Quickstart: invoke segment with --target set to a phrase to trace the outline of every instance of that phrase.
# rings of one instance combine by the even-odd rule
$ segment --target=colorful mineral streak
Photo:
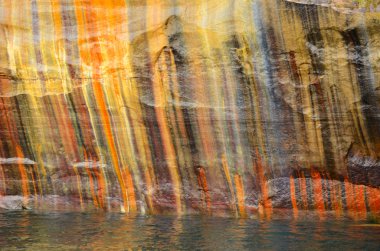
[[[187,214],[191,213],[222,214],[245,217],[257,213],[269,218],[280,209],[287,209],[296,216],[303,210],[312,210],[322,217],[325,212],[362,218],[368,213],[380,213],[380,1],[324,0],[305,1],[275,0],[1,0],[0,8],[0,208],[29,207],[50,210],[99,210],[157,214],[162,213]]]

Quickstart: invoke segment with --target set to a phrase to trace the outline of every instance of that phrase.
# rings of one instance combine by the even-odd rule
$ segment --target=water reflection
[[[167,216],[140,216],[132,217],[119,214],[93,213],[47,213],[25,212],[2,212],[0,216],[0,249],[17,250],[121,250],[131,249],[188,250],[250,250],[254,249],[267,250],[282,250],[286,249],[295,250],[318,250],[322,249],[331,250],[341,250],[345,248],[349,250],[380,250],[380,227],[374,227],[361,225],[356,222],[344,220],[320,221],[287,219],[270,221],[266,220],[242,219],[194,216],[181,217]]]

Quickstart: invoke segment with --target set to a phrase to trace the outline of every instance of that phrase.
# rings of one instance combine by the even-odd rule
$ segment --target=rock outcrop
[[[296,213],[302,210],[331,211],[339,215],[347,213],[360,214],[380,212],[380,6],[376,1],[325,0],[303,1],[269,0],[222,0],[202,1],[126,0],[90,1],[3,0],[0,4],[0,163],[0,207],[8,201],[17,201],[17,206],[27,202],[30,207],[55,208],[98,208],[143,213],[225,213],[243,217],[258,212],[270,216],[275,209],[287,208]]]

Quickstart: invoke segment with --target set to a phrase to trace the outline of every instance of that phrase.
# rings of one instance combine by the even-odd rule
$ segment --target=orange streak
[[[236,193],[239,210],[240,216],[246,217],[245,202],[245,196],[243,184],[241,177],[238,173],[234,177],[235,184],[236,188]]]
[[[291,202],[292,204],[294,217],[297,218],[298,214],[297,202],[296,197],[296,191],[295,187],[294,178],[293,176],[290,176],[290,186]]]
[[[33,186],[34,195],[37,196],[37,192],[36,183],[37,183],[35,179],[33,171],[31,171],[32,184]]]
[[[235,196],[234,189],[233,187],[231,178],[227,161],[225,156],[223,153],[222,158],[222,163],[224,172],[226,176],[227,181],[231,195],[232,199],[232,201],[235,201]],[[235,202],[233,205],[236,216],[237,216],[238,211],[236,207],[236,206]]]
[[[101,85],[98,80],[94,77],[93,89],[95,98],[97,102],[99,108],[101,120],[104,127],[104,131],[110,151],[112,163],[118,179],[120,186],[123,200],[124,204],[124,208],[130,206],[126,203],[129,203],[128,199],[127,192],[120,168],[116,149],[115,144],[112,133],[111,124],[109,116],[107,112],[106,105]]]
[[[98,203],[97,198],[95,192],[94,183],[93,179],[89,165],[90,164],[87,164],[88,159],[87,158],[86,153],[85,156],[85,163],[86,161],[85,168],[86,172],[89,178],[90,188],[91,193],[93,200],[94,205],[97,207],[98,207]]]
[[[371,212],[376,212],[376,213],[380,212],[380,189],[377,188],[367,187],[367,191],[368,195],[369,205]]]
[[[159,60],[158,64],[152,62],[156,61],[154,53],[149,54],[153,74],[153,93],[155,105],[155,113],[157,122],[160,132],[162,144],[166,160],[172,183],[174,197],[176,205],[177,213],[181,214],[183,210],[182,198],[181,183],[181,174],[176,161],[177,156],[171,135],[171,130],[169,126],[167,112],[167,102],[165,88],[165,84],[168,79],[166,74],[162,74],[159,68],[159,64],[162,64],[167,67],[163,61],[164,57],[159,56]],[[162,14],[160,1],[151,0],[145,4],[158,7],[152,9],[147,12],[147,23],[156,22]],[[148,46],[150,50],[157,46],[156,43],[160,44],[164,40],[148,39]],[[165,43],[169,42],[165,38]]]
[[[353,215],[354,216],[355,216],[354,212],[355,212],[355,202],[354,194],[353,190],[352,185],[348,180],[346,177],[344,182],[345,186],[345,189],[346,205],[348,213]]]
[[[79,194],[81,208],[83,209],[83,204],[82,191],[81,178],[76,167],[74,165],[73,169],[76,175],[77,183],[78,194]]]
[[[367,211],[366,209],[365,194],[364,186],[362,185],[357,185],[353,188],[355,188],[355,192],[356,210],[358,214],[361,218],[365,218]]]
[[[337,188],[334,186],[334,182],[331,180],[330,179],[331,194],[331,198],[332,208],[335,212],[338,217],[342,215],[342,208],[340,198],[341,200],[341,190],[339,185]]]
[[[95,172],[95,173],[97,180],[97,185],[98,189],[97,190],[97,194],[99,205],[101,208],[105,209],[105,198],[104,194],[105,188],[105,184],[103,176],[101,170],[99,170]]]
[[[259,180],[260,185],[262,194],[262,197],[265,214],[267,218],[270,218],[272,213],[272,204],[269,198],[269,193],[266,184],[266,179],[264,173],[264,169],[262,165],[262,161],[260,156],[258,150],[256,150],[256,154],[257,158],[256,163],[256,169]]]
[[[2,166],[0,164],[0,196],[1,196],[5,195],[6,191],[6,185],[4,171]]]
[[[151,168],[149,168],[145,170],[145,180],[148,192],[147,197],[147,204],[149,209],[151,213],[153,213],[155,212],[154,205],[152,199],[152,197],[150,193],[150,189],[152,188],[152,179],[150,175],[149,170]]]
[[[171,131],[169,127],[169,120],[166,107],[167,105],[165,93],[165,83],[167,80],[167,76],[164,74],[156,67],[152,70],[156,72],[154,76],[153,92],[155,105],[156,117],[160,133],[164,152],[168,168],[173,185],[173,192],[175,199],[178,214],[181,213],[182,209],[181,202],[181,196],[180,192],[181,184],[180,175],[176,161],[177,155],[176,157],[175,147],[173,144],[173,138],[171,135]],[[165,62],[162,62],[163,58],[161,56],[160,64],[165,64]]]
[[[201,187],[202,192],[202,196],[204,196],[204,200],[206,203],[206,208],[208,212],[211,208],[211,198],[210,198],[208,186],[205,171],[203,167],[198,167],[198,178],[197,176],[199,186]]]
[[[135,193],[134,189],[133,178],[128,168],[125,168],[123,172],[123,177],[126,183],[126,185],[128,189],[128,195],[129,207],[131,211],[136,211],[137,207]]]
[[[27,198],[29,195],[29,189],[27,172],[23,164],[19,163],[18,166],[19,171],[20,173],[22,184],[22,190],[24,198]],[[16,154],[18,158],[24,158],[24,156],[20,146],[16,146]]]
[[[311,175],[313,182],[313,189],[315,204],[316,209],[320,216],[321,218],[323,213],[324,212],[325,212],[324,200],[323,195],[323,191],[322,182],[320,174],[317,170],[313,170],[311,171]]]
[[[172,50],[170,50],[170,61],[171,59],[170,68],[170,72],[174,73],[173,74],[172,78],[176,79],[173,80],[175,84],[173,84],[173,97],[179,104],[180,102],[180,98],[178,98],[182,95],[180,94],[179,89],[178,79],[175,78],[178,75],[176,67],[174,55]],[[187,134],[185,126],[185,122],[183,116],[182,110],[180,106],[176,105],[175,106],[175,111],[177,118],[177,122],[180,133],[182,138],[187,139]]]
[[[306,180],[303,172],[302,171],[301,176],[299,179],[299,184],[301,196],[303,204],[303,208],[304,210],[308,209],[307,190]]]
[[[56,127],[58,127],[58,130],[61,140],[62,138],[61,142],[64,148],[65,153],[71,158],[73,152],[68,142],[69,136],[68,134],[67,136],[66,126],[64,125],[62,113],[61,106],[59,105],[60,100],[58,98],[57,104],[58,102],[58,105],[52,102],[51,109],[52,107],[56,120],[57,120]]]
[[[101,208],[106,209],[105,205],[105,201],[106,183],[104,175],[103,177],[102,167],[98,167],[100,168],[94,172],[96,176],[97,182],[97,195],[99,204]],[[94,162],[98,161],[94,158],[93,161]]]
[[[56,116],[58,120],[58,124],[59,130],[62,140],[63,146],[64,144],[65,152],[70,156],[68,157],[77,159],[77,154],[78,150],[76,142],[75,130],[74,129],[70,118],[68,109],[64,99],[63,100],[63,96],[59,96],[59,98],[57,104],[57,109],[55,109],[55,105],[52,106],[56,113]],[[63,103],[65,104],[61,104],[61,100]]]
[[[112,164],[119,182],[124,208],[128,208],[129,204],[128,199],[127,192],[119,163],[118,156],[111,128],[111,120],[109,117],[101,83],[99,81],[100,76],[99,71],[103,61],[101,54],[101,48],[99,42],[98,37],[93,37],[91,43],[93,45],[89,51],[85,49],[80,51],[81,59],[85,61],[91,65],[93,71],[92,75],[94,96],[99,109],[100,117],[104,130],[104,132],[108,147],[110,152]],[[83,6],[88,7],[88,11],[84,11],[85,17],[85,27],[87,28],[87,32],[97,35],[98,33],[97,23],[103,23],[97,21],[101,18],[96,16],[102,12],[93,11],[96,8],[92,8],[90,0],[83,3],[90,6]],[[83,23],[82,15],[78,10],[77,14],[78,22]],[[79,33],[84,32],[80,35],[85,36],[85,30],[79,30]],[[78,43],[89,43],[90,41],[86,40]],[[100,4],[100,2],[93,1],[92,4]],[[78,6],[82,4],[82,1],[77,1]]]

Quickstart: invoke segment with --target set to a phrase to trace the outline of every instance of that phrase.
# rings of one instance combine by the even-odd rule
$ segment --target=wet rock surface
[[[373,213],[380,212],[380,14],[378,1],[319,0],[311,1],[261,0],[183,1],[68,1],[64,3],[55,1],[7,1],[0,2],[0,114],[0,208],[19,209],[25,199],[34,208],[73,210],[114,210],[143,213],[220,213],[245,217],[256,212],[270,216],[276,209],[299,210],[327,211],[339,214],[346,212]]]

